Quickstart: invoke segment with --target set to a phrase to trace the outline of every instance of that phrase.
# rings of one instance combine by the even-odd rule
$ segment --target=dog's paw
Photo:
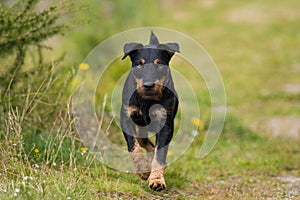
[[[135,170],[137,174],[141,179],[146,180],[147,180],[150,175],[150,167],[148,163],[144,158],[144,160],[140,159],[141,161],[139,163],[135,163]]]
[[[156,191],[160,191],[166,189],[166,184],[163,176],[152,176],[152,173],[148,179],[148,187],[153,190]]]
[[[150,174],[151,169],[150,166],[148,162],[142,154],[131,154],[131,158],[133,162],[134,166],[134,169],[136,173],[141,179],[146,180],[147,180]]]
[[[141,179],[146,180],[149,178],[150,174],[150,172],[146,172],[142,173],[137,173],[137,174]]]

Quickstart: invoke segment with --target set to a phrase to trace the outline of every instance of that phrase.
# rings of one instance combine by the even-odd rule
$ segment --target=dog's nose
[[[145,82],[143,85],[144,88],[147,89],[152,89],[154,86],[154,82]]]

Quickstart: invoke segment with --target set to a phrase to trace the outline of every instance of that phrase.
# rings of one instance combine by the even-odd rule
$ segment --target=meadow
[[[180,0],[154,1],[100,0],[49,2],[28,0],[24,1],[0,1],[0,48],[0,185],[0,199],[300,199],[300,49],[300,2],[296,0],[264,0],[244,1],[198,0],[186,1]],[[147,187],[147,183],[134,174],[112,169],[102,164],[89,150],[77,133],[72,111],[73,80],[78,71],[84,69],[83,61],[92,49],[102,41],[117,33],[130,29],[142,27],[162,27],[182,32],[197,41],[208,53],[217,65],[223,80],[226,92],[227,110],[226,119],[222,133],[214,149],[203,159],[199,159],[199,151],[209,123],[211,105],[209,93],[202,78],[195,74],[192,68],[178,56],[171,65],[173,69],[184,75],[197,90],[198,102],[202,109],[198,134],[187,151],[167,168],[165,176],[168,189],[162,192],[153,192]],[[101,93],[101,87],[98,87],[96,110],[103,127],[111,141],[125,149],[122,132],[112,118],[109,93]],[[123,74],[130,69],[128,60],[123,62],[119,59],[111,63],[111,68],[104,77],[105,87],[109,91]],[[22,19],[33,19],[25,26]],[[38,16],[29,13],[48,11]],[[191,119],[190,126],[194,125]],[[173,156],[171,151],[169,157]]]

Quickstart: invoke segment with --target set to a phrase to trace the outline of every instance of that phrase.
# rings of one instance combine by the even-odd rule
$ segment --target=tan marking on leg
[[[164,173],[166,166],[160,164],[157,160],[157,159],[156,152],[153,160],[151,168],[151,172],[147,182],[148,182],[148,187],[155,191],[160,191],[166,189],[166,183],[164,177]],[[155,148],[155,152],[157,151],[157,148]]]
[[[137,138],[137,142],[138,141],[140,146],[146,150],[148,152],[154,152],[155,149],[154,148],[150,143],[144,144],[141,138]]]
[[[126,110],[127,116],[129,117],[137,113],[141,114],[141,113],[140,109],[136,106],[130,106],[124,105],[124,107]]]
[[[167,114],[166,109],[162,108],[158,108],[160,109],[155,109],[151,114],[156,118],[158,119],[156,120],[160,120],[166,117]]]
[[[143,139],[141,138],[147,139],[145,138],[146,136],[147,138],[147,134],[142,134],[141,131],[137,125],[136,127],[136,131],[137,137],[136,139],[141,147],[145,149],[146,149],[147,152],[154,152],[155,150],[155,148],[149,143],[145,144],[144,142],[143,144]],[[146,138],[148,139],[148,140],[150,139]]]
[[[132,152],[130,152],[130,157],[133,163],[135,171],[142,179],[147,180],[148,176],[149,177],[151,169],[150,170],[150,166],[148,162],[145,158],[142,152],[142,150],[139,144],[135,138],[135,144],[134,148]]]
[[[153,62],[155,63],[153,64],[158,64],[159,63],[159,59],[155,59]]]
[[[142,139],[139,138],[137,139],[141,147],[143,147],[147,152],[147,159],[149,166],[151,166],[153,159],[154,155],[154,151],[155,151],[154,147],[150,144],[149,143],[145,145],[142,140]]]
[[[151,166],[154,155],[155,148],[149,143],[146,144],[144,143],[142,138],[136,138],[140,146],[146,150],[147,152],[147,159],[149,166]],[[140,135],[140,131],[138,127],[136,125],[136,130],[137,136],[145,137],[145,135]],[[150,143],[151,141],[147,138]]]
[[[145,59],[142,58],[140,61],[142,65],[145,64]]]

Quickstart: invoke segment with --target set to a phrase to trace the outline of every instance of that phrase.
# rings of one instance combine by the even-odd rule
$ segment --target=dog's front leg
[[[150,174],[151,168],[150,170],[150,166],[147,160],[143,154],[142,149],[139,143],[135,137],[134,139],[134,145],[131,151],[129,151],[131,160],[132,160],[134,167],[134,169],[137,175],[140,176],[141,179],[146,180],[147,180]]]
[[[150,174],[150,166],[147,161],[143,155],[141,147],[136,137],[136,126],[133,122],[130,117],[121,113],[121,125],[123,133],[124,136],[127,143],[128,150],[130,155],[130,157],[133,163],[135,172],[139,175],[142,179],[147,180]]]
[[[168,150],[168,146],[171,140],[173,133],[173,123],[166,123],[169,125],[165,125],[159,133],[157,134],[156,139],[156,143],[154,156],[151,167],[151,173],[148,179],[148,186],[152,189],[156,191],[160,191],[166,189],[166,183],[164,177],[164,173],[166,166],[166,158]]]

